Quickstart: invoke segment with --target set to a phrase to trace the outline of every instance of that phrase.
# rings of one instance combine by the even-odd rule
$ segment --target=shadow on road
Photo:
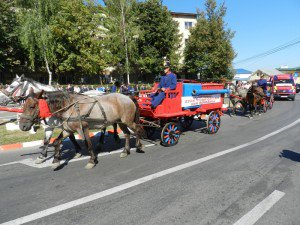
[[[295,152],[290,150],[282,150],[282,151],[279,156],[280,157],[286,158],[296,162],[300,162],[300,153]]]

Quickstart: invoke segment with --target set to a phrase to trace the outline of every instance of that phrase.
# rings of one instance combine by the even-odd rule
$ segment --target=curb
[[[17,143],[4,145],[0,145],[0,151],[5,151],[14,150],[22,148],[30,147],[39,146],[43,145],[43,140],[36,140],[38,141],[25,142],[21,143]],[[97,136],[96,135],[101,132],[92,132],[88,135],[91,137]],[[80,135],[76,134],[75,137],[77,139],[82,139]],[[51,138],[50,140],[50,144],[52,144],[56,138]],[[122,133],[121,129],[118,128],[117,130],[118,134]],[[106,132],[110,133],[114,133],[114,131],[113,130],[109,130]]]

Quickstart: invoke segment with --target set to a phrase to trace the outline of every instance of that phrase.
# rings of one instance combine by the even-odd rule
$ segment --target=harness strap
[[[108,123],[107,122],[107,117],[103,107],[99,101],[97,101],[97,103],[103,115],[104,119],[104,124]]]

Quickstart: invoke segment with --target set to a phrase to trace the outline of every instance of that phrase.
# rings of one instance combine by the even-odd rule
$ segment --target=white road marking
[[[13,161],[15,162],[4,163],[6,164],[1,164],[0,167],[9,165],[18,164],[20,162],[18,161]]]
[[[0,167],[3,166],[5,166],[13,164],[21,164],[32,167],[37,168],[43,168],[50,167],[52,166],[52,162],[51,158],[53,157],[51,157],[43,163],[41,164],[35,164],[35,159],[31,158],[24,159],[19,161],[10,162],[10,163],[1,164]],[[110,152],[100,153],[99,152],[98,157],[101,157],[118,153],[120,153],[124,150],[122,149],[114,151]],[[76,159],[72,159],[67,162],[69,163],[84,160],[91,158],[88,156],[84,157],[81,157]],[[156,145],[154,144],[148,144],[143,146],[145,147],[146,148]],[[63,164],[67,161],[65,160],[61,160],[60,163]],[[137,148],[131,148],[131,151],[133,151]]]
[[[21,224],[29,222],[51,215],[89,202],[91,202],[113,194],[147,182],[182,170],[218,157],[241,149],[259,142],[273,136],[294,126],[300,122],[300,119],[297,119],[296,121],[282,128],[262,137],[252,141],[233,148],[228,149],[208,156],[173,167],[153,174],[149,175],[115,187],[90,195],[85,197],[62,204],[41,211],[25,216],[0,224],[1,225]]]
[[[285,194],[286,193],[276,190],[257,205],[250,211],[240,219],[232,225],[252,225],[256,223],[267,211],[271,209],[272,206],[282,198]]]

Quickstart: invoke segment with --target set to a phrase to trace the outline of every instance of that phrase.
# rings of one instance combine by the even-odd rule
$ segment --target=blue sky
[[[235,31],[235,36],[232,41],[233,46],[237,54],[237,56],[234,61],[242,60],[267,51],[296,39],[300,39],[300,0],[224,0],[228,11],[225,20],[227,23],[227,27]],[[287,65],[290,67],[300,66],[300,43],[296,45],[263,58],[234,65],[235,68],[243,68],[253,70],[260,68],[277,68],[283,65]],[[163,4],[167,6],[171,11],[180,12],[191,12],[195,13],[197,8],[204,10],[204,0],[163,0]],[[217,0],[218,4],[224,1]]]

